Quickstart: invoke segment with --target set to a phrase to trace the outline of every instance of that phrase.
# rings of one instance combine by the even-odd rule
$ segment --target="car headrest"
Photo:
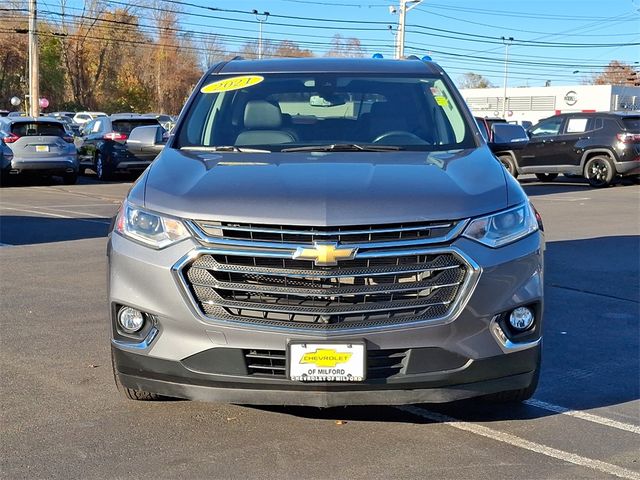
[[[273,104],[263,100],[248,101],[245,107],[244,116],[244,126],[248,129],[277,129],[281,127],[282,123],[282,114],[279,106]]]

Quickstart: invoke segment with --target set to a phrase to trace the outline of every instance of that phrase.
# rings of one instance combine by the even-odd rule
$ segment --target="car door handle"
[[[545,139],[541,142],[544,143],[554,143],[554,140],[552,139]]]
[[[590,136],[586,136],[582,137],[579,137],[578,140],[589,140],[590,138]]]

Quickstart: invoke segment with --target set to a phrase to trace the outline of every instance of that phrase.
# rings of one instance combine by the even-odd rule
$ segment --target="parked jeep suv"
[[[534,173],[542,181],[552,181],[561,173],[584,176],[593,187],[605,187],[611,184],[617,176],[640,175],[640,114],[610,113],[598,113],[571,113],[557,115],[543,120],[529,129],[530,141],[526,147],[518,151],[500,153],[500,158],[510,172],[515,176],[521,173]]]
[[[132,187],[115,220],[108,247],[111,348],[116,381],[128,399],[149,400],[162,396],[252,404],[290,404],[318,406],[442,402],[476,396],[518,401],[530,397],[536,387],[540,366],[543,301],[543,237],[540,220],[522,189],[493,156],[453,83],[437,64],[419,60],[289,59],[223,62],[206,73],[187,102],[170,139],[157,158]]]

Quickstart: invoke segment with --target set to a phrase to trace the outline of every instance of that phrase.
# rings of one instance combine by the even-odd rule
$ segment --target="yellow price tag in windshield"
[[[229,78],[211,83],[201,88],[201,93],[217,93],[238,90],[247,87],[253,86],[264,81],[264,77],[256,75],[247,75],[245,76],[240,76]]]
[[[450,104],[449,103],[446,97],[440,95],[434,97],[436,101],[436,102],[439,106],[446,107]]]

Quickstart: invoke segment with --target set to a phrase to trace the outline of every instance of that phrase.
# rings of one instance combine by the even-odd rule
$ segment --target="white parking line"
[[[630,432],[640,435],[640,426],[625,423],[604,417],[581,411],[574,410],[535,399],[525,400],[525,404],[549,411],[570,416],[609,427]]]
[[[31,209],[35,209],[42,214],[49,213],[41,210],[54,210],[54,211],[67,213],[86,216],[96,218],[104,219],[106,215],[101,215],[85,212],[81,212],[59,208],[54,209],[46,207],[38,207],[29,206]],[[28,211],[21,205],[12,204],[15,208],[9,207],[2,207],[10,210],[12,209],[16,210],[17,209]],[[75,217],[69,217],[72,218],[77,218]]]
[[[48,212],[38,211],[27,209],[21,209],[2,206],[3,209],[20,212],[33,213],[39,215],[61,218],[71,219],[84,222],[97,223],[109,225],[112,223],[109,221],[94,220],[83,218],[74,217],[66,215],[61,215]],[[98,218],[104,218],[103,216],[89,215]],[[71,213],[76,213],[75,211]]]
[[[121,202],[102,203],[84,204],[70,204],[48,205],[44,206],[32,205],[28,205],[10,202],[4,202],[5,205],[10,205],[16,207],[28,207],[36,209],[44,208],[42,209],[66,208],[73,207],[71,208],[80,207],[84,208],[89,207],[99,207],[119,205]]]
[[[529,441],[511,434],[492,429],[484,426],[458,420],[452,417],[413,406],[402,406],[397,408],[402,411],[465,431],[550,457],[618,477],[633,480],[640,480],[640,473],[608,463],[592,459],[537,443]]]
[[[535,202],[537,202],[541,200],[548,200],[554,202],[562,201],[565,202],[574,202],[591,200],[591,197],[579,197],[575,198],[571,197],[566,197],[548,196],[551,198],[543,197],[535,197]]]

